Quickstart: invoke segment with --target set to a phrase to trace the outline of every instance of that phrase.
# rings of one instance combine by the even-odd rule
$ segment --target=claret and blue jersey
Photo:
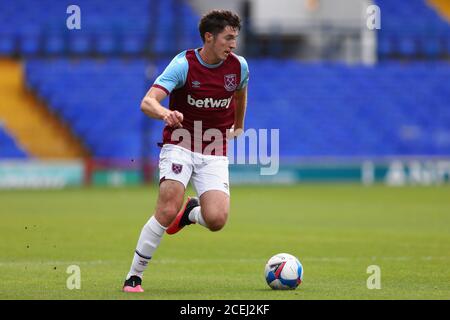
[[[187,129],[194,137],[194,121],[201,121],[202,134],[209,129],[218,129],[222,133],[223,147],[223,155],[226,155],[226,132],[234,123],[234,112],[235,106],[233,96],[235,91],[245,88],[248,84],[249,72],[247,63],[244,58],[234,54],[230,54],[227,59],[217,64],[212,65],[204,62],[199,53],[199,49],[184,51],[176,56],[154,83],[153,87],[160,88],[170,95],[169,108],[181,112],[184,117],[182,124],[184,129]],[[173,127],[165,126],[163,133],[163,143],[178,144],[178,141],[172,140]],[[202,140],[202,152],[209,142]],[[191,150],[194,150],[194,141],[191,141]]]

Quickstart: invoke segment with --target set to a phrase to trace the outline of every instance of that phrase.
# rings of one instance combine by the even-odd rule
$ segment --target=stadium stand
[[[24,0],[0,1],[0,18],[5,27],[0,30],[0,55],[32,55],[39,53],[56,54],[56,58],[30,57],[26,62],[26,81],[28,86],[72,131],[96,158],[135,158],[143,154],[146,140],[152,146],[161,139],[162,122],[148,120],[139,110],[140,101],[157,75],[163,70],[174,54],[186,48],[200,46],[197,28],[198,17],[187,3],[181,0],[135,0],[132,6],[120,0],[81,0],[77,3],[82,7],[83,29],[69,34],[65,26],[68,1],[45,0],[32,2]],[[440,155],[450,153],[449,113],[448,108],[450,65],[445,62],[382,62],[372,67],[322,63],[310,64],[289,60],[267,59],[248,59],[251,74],[247,128],[282,128],[280,152],[283,157],[310,156],[329,156]],[[382,10],[382,29],[379,35],[379,52],[381,57],[402,56],[414,59],[422,55],[434,59],[450,47],[450,27],[440,15],[422,0],[411,0],[406,7],[394,1],[376,0]],[[136,53],[152,53],[146,58],[115,58],[115,54],[126,55]],[[101,59],[83,56],[100,55]],[[154,157],[159,150],[151,148]],[[163,59],[153,57],[160,55]]]
[[[143,60],[133,60],[129,62],[114,59],[101,62],[83,59],[74,63],[64,59],[45,61],[34,60],[27,63],[26,70],[28,85],[36,91],[41,99],[47,102],[51,110],[72,127],[74,134],[81,138],[94,155],[98,157],[122,158],[139,156],[140,138],[140,133],[142,129],[140,125],[141,115],[139,108],[140,102],[146,90],[145,74],[146,64]]]
[[[66,26],[66,19],[70,16],[66,12],[67,8],[72,2],[65,0],[61,1],[49,0],[32,1],[24,0],[5,0],[0,2],[0,20],[2,24],[0,31],[0,55],[8,55],[17,54],[26,56],[43,54],[64,55],[77,55],[90,54],[105,55],[118,54],[122,55],[133,54],[170,54],[181,48],[198,45],[199,41],[196,29],[198,17],[188,5],[183,0],[167,0],[163,1],[149,0],[135,0],[132,4],[119,0],[80,0],[75,3],[81,8],[81,29],[71,31]]]
[[[280,151],[282,156],[360,156],[371,155],[380,156],[397,154],[404,155],[426,154],[435,155],[450,153],[450,134],[444,125],[450,121],[450,112],[447,107],[450,88],[446,82],[450,77],[450,65],[442,63],[421,63],[403,64],[388,62],[373,67],[332,64],[306,64],[291,60],[251,59],[249,63],[251,71],[247,128],[282,128]],[[126,158],[140,156],[143,117],[139,109],[140,101],[153,79],[147,80],[143,71],[148,63],[143,60],[128,62],[120,60],[71,62],[64,59],[56,61],[31,61],[26,65],[28,84],[47,102],[51,108],[73,127],[73,131],[86,142],[95,157]],[[161,124],[150,120],[152,128],[150,134],[155,144],[161,137]],[[155,74],[161,72],[168,61],[157,62]]]
[[[0,58],[0,120],[8,130],[8,132],[29,154],[38,159],[54,158],[63,159],[70,159],[84,156],[86,153],[81,143],[71,133],[70,128],[66,127],[59,119],[50,113],[47,106],[25,87],[25,80],[23,64],[20,60],[9,58]]]
[[[410,0],[405,4],[397,1],[385,0],[376,0],[377,5],[381,7],[382,21],[382,27],[378,34],[378,52],[381,58],[397,57],[434,59],[444,56],[450,55],[450,26],[443,16],[424,0]]]
[[[22,158],[26,158],[28,157],[26,153],[22,148],[18,146],[14,139],[9,135],[0,123],[0,159]]]
[[[385,63],[372,67],[331,64],[316,65],[312,64],[301,64],[291,61],[276,63],[265,61],[251,61],[251,88],[249,94],[248,126],[253,127],[282,128],[280,151],[283,156],[347,156],[382,155],[448,154],[450,150],[449,132],[445,127],[450,115],[447,98],[450,93],[450,89],[445,80],[450,76],[450,64],[417,63],[409,64]]]

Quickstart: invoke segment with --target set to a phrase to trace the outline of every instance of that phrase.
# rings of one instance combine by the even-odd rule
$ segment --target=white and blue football
[[[298,258],[292,255],[285,253],[277,254],[270,258],[265,267],[265,278],[267,283],[272,289],[279,290],[284,290],[295,289],[301,284],[303,277],[303,267]]]

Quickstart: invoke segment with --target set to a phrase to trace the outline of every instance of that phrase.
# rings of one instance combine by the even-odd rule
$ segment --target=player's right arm
[[[167,97],[167,93],[163,90],[156,87],[152,87],[147,93],[143,99],[141,103],[141,111],[151,118],[163,120],[167,125],[175,128],[182,127],[183,114],[177,111],[172,111],[162,106],[160,103],[163,99]]]
[[[141,106],[141,110],[147,115],[152,118],[164,120],[167,125],[175,128],[182,127],[183,114],[175,110],[170,110],[162,106],[160,102],[164,99],[175,89],[183,87],[186,81],[188,70],[188,63],[186,57],[186,51],[183,51],[175,57],[160,76],[156,80],[142,101]]]

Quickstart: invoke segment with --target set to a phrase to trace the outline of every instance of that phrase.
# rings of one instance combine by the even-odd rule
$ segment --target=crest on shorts
[[[237,86],[237,78],[236,74],[229,74],[224,76],[224,80],[225,84],[224,86],[227,91],[232,91],[236,90]]]
[[[177,174],[181,173],[183,166],[180,164],[172,163],[172,171],[176,174]]]

